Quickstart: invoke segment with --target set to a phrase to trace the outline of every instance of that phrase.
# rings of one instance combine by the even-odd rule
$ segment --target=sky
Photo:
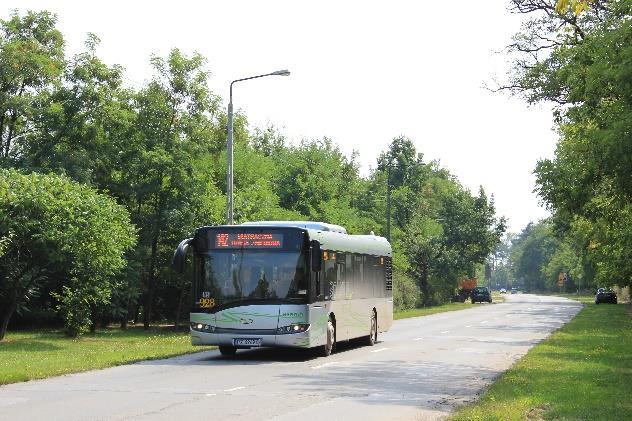
[[[362,174],[367,175],[393,138],[402,135],[409,137],[426,161],[437,160],[475,194],[481,184],[489,196],[493,193],[498,214],[507,217],[509,231],[518,232],[528,223],[549,215],[533,193],[535,178],[532,172],[539,159],[552,157],[556,140],[549,106],[528,106],[522,99],[484,89],[484,85],[505,77],[509,64],[503,49],[519,29],[520,17],[509,14],[506,0],[465,1],[297,1],[251,0],[197,1],[148,1],[0,0],[0,18],[8,18],[12,10],[50,10],[58,15],[58,27],[64,35],[68,55],[81,51],[88,32],[95,33],[102,41],[97,53],[106,63],[124,65],[128,84],[138,86],[151,77],[150,54],[165,56],[173,46],[187,53],[198,52],[208,59],[210,89],[227,100],[230,81],[282,69],[291,70],[290,77],[268,77],[234,85],[233,105],[247,115],[251,128],[273,124],[294,143],[306,138],[330,137],[347,155],[358,150]]]

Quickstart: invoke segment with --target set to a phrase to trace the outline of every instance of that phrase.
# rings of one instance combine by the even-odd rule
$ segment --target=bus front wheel
[[[322,355],[326,357],[330,355],[334,349],[335,345],[335,326],[331,318],[329,318],[327,323],[326,330],[326,344],[323,346]]]
[[[220,345],[219,348],[220,354],[224,356],[234,356],[236,353],[237,349],[233,346],[226,346]]]

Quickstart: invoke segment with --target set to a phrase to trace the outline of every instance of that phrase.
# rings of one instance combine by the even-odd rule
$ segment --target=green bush
[[[394,307],[396,311],[410,309],[418,307],[420,303],[420,298],[421,296],[419,287],[415,284],[414,280],[406,275],[399,273],[393,273],[393,293]]]
[[[59,301],[58,309],[64,317],[67,335],[75,336],[84,328],[89,319],[91,305],[101,305],[109,301],[113,282],[119,272],[127,264],[123,254],[136,243],[135,229],[129,220],[129,213],[111,198],[98,193],[92,188],[72,181],[65,176],[34,174],[26,175],[14,170],[0,170],[0,316],[0,340],[4,337],[9,320],[14,312],[22,307],[45,285]]]

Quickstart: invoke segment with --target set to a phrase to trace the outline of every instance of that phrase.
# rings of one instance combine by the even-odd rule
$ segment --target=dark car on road
[[[615,292],[609,288],[599,288],[595,297],[595,304],[608,303],[617,304],[617,296]]]
[[[492,303],[492,299],[491,294],[488,288],[486,287],[477,287],[472,290],[471,297],[471,301],[472,303],[481,302],[485,302]]]

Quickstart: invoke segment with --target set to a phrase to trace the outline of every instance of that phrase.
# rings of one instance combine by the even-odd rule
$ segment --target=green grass
[[[583,293],[579,294],[571,293],[546,293],[540,295],[546,295],[562,297],[578,301],[584,304],[594,303],[595,298],[595,294],[589,294]]]
[[[394,320],[415,317],[424,316],[438,313],[468,309],[473,307],[469,300],[464,303],[450,303],[442,305],[433,306],[422,308],[418,308],[406,310],[394,311]],[[505,302],[505,300],[503,295],[493,291],[492,298],[493,303]],[[477,306],[482,304],[476,304]]]
[[[145,360],[163,358],[200,351],[207,348],[191,346],[189,331],[176,333],[171,329],[157,329],[146,331],[141,328],[132,328],[125,330],[112,328],[98,331],[94,334],[88,334],[76,339],[67,339],[61,332],[42,331],[8,332],[4,339],[0,344],[0,385],[108,367]]]
[[[587,303],[583,310],[570,322],[550,337],[529,351],[527,355],[517,363],[489,388],[478,402],[460,409],[449,419],[454,420],[512,420],[535,419],[591,420],[617,420],[632,419],[632,400],[629,395],[632,388],[632,321],[628,305],[594,304],[592,295],[577,299]]]

